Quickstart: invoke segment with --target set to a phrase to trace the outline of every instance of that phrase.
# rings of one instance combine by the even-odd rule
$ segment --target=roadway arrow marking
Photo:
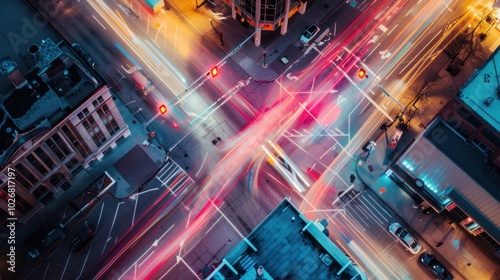
[[[391,53],[387,51],[380,51],[379,54],[380,54],[382,59],[386,59],[390,57],[391,55]]]
[[[292,76],[291,73],[289,73],[285,76],[290,80],[295,80],[296,81],[300,79],[296,76]]]

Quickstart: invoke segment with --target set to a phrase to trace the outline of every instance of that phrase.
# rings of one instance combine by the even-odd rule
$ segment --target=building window
[[[500,148],[500,138],[497,137],[492,131],[487,128],[486,128],[481,131],[481,135],[495,146],[495,147]]]
[[[81,111],[83,112],[78,113],[77,115],[80,120],[82,120],[91,113],[90,112],[87,108],[85,108]]]
[[[46,185],[41,185],[35,189],[32,193],[37,199],[41,199],[44,195],[48,193],[50,191],[44,186]]]
[[[36,184],[38,181],[34,175],[28,170],[27,170],[23,164],[19,163],[15,166],[17,173],[16,179],[20,184],[26,188],[28,188]]]
[[[23,186],[23,187],[28,189],[32,187],[34,185],[30,183],[24,178],[24,177],[18,174],[17,175],[15,179],[16,183],[16,186]]]
[[[465,139],[467,139],[471,134],[471,132],[466,128],[459,122],[454,118],[452,117],[451,116],[447,122],[453,129]]]
[[[77,166],[79,165],[79,161],[73,158],[74,159],[69,160],[66,164],[67,169],[71,171]]]
[[[83,125],[86,130],[91,138],[98,147],[102,145],[106,140],[105,136],[97,124],[92,116],[82,122]]]
[[[49,139],[47,139],[45,143],[46,143],[50,150],[57,156],[60,161],[64,161],[64,160],[66,157],[59,148],[54,142],[53,140]]]
[[[33,206],[26,201],[20,196],[16,196],[15,202],[16,206],[15,205],[15,210],[23,214],[27,213]],[[8,198],[6,193],[5,190],[1,189],[0,190],[0,199],[7,201]]]
[[[475,128],[477,129],[478,128],[481,126],[481,122],[468,111],[463,107],[461,107],[458,111],[457,109],[457,114],[465,120]]]
[[[31,165],[37,169],[42,175],[45,175],[49,173],[49,169],[48,171],[34,155],[31,154],[26,157],[26,158]]]
[[[55,167],[55,165],[52,159],[39,147],[35,149],[35,153],[46,166],[51,170]]]
[[[65,181],[65,178],[63,174],[59,172],[58,172],[54,174],[50,177],[50,182],[52,185],[57,187],[60,184]]]
[[[62,129],[62,130],[71,142],[72,144],[83,157],[85,157],[89,154],[88,153],[82,145],[76,138],[74,134],[71,132],[67,126],[63,126]]]
[[[99,96],[97,99],[92,102],[93,105],[96,109],[100,104],[104,103],[104,100],[102,96]]]
[[[493,152],[490,148],[477,138],[472,141],[478,148],[480,150],[487,155],[490,156]]]
[[[58,134],[54,134],[52,137],[52,138],[55,142],[57,146],[65,155],[69,155],[71,153],[68,147],[64,141],[61,138]]]
[[[110,134],[111,135],[113,135],[120,129],[117,123],[107,105],[103,105],[102,107],[96,110],[107,130]]]

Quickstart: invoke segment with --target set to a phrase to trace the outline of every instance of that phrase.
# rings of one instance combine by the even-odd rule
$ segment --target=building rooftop
[[[500,52],[500,48],[496,48],[498,49],[492,54],[488,60],[482,67],[477,69],[458,93],[459,99],[484,119],[484,121],[494,128],[498,132],[500,132]]]
[[[8,24],[3,25],[0,29],[10,40],[10,44],[5,44],[0,51],[1,71],[0,85],[3,91],[0,97],[0,133],[3,137],[0,142],[0,166],[4,167],[12,155],[24,142],[37,135],[53,128],[95,92],[103,84],[98,75],[90,69],[67,42],[62,39],[46,22],[40,24],[38,16],[32,8],[23,1],[17,1],[6,10],[2,11],[0,15]],[[27,28],[34,28],[38,31],[31,36],[23,36]]]
[[[267,279],[365,279],[364,272],[327,237],[328,231],[324,226],[327,222],[315,223],[307,220],[298,210],[295,206],[285,199],[242,241],[224,258],[224,263],[231,264],[226,266],[222,265],[212,274],[214,280],[221,276],[227,279],[255,279],[259,272]]]
[[[460,207],[468,207],[467,213],[477,213],[474,217],[489,234],[497,240],[500,240],[500,213],[498,209],[500,198],[500,174],[487,162],[488,156],[472,143],[466,143],[464,138],[438,117],[428,128],[421,137],[417,138],[410,148],[398,159],[406,169],[410,170],[411,174],[424,182],[426,186],[438,199],[445,200],[447,196],[456,202],[461,202]],[[454,189],[451,193],[449,187]]]

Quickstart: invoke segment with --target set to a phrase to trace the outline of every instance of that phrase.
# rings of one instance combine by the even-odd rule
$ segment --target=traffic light
[[[367,71],[362,68],[360,68],[358,72],[358,77],[362,79],[366,77],[367,77],[366,72]]]
[[[166,113],[167,112],[167,108],[166,105],[163,104],[159,106],[159,110],[162,115]]]
[[[216,77],[219,73],[218,68],[219,67],[215,66],[210,70],[210,73],[212,77]]]

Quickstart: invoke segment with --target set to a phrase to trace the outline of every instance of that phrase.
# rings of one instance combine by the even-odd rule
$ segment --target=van
[[[152,82],[147,79],[139,70],[138,70],[133,73],[132,74],[132,78],[136,86],[146,95],[151,91],[154,86],[153,86]]]
[[[137,87],[146,95],[153,89],[154,89],[154,85],[152,83],[149,79],[145,77],[137,66],[126,68],[122,65],[121,64],[122,69],[128,74],[132,76],[132,79]]]

